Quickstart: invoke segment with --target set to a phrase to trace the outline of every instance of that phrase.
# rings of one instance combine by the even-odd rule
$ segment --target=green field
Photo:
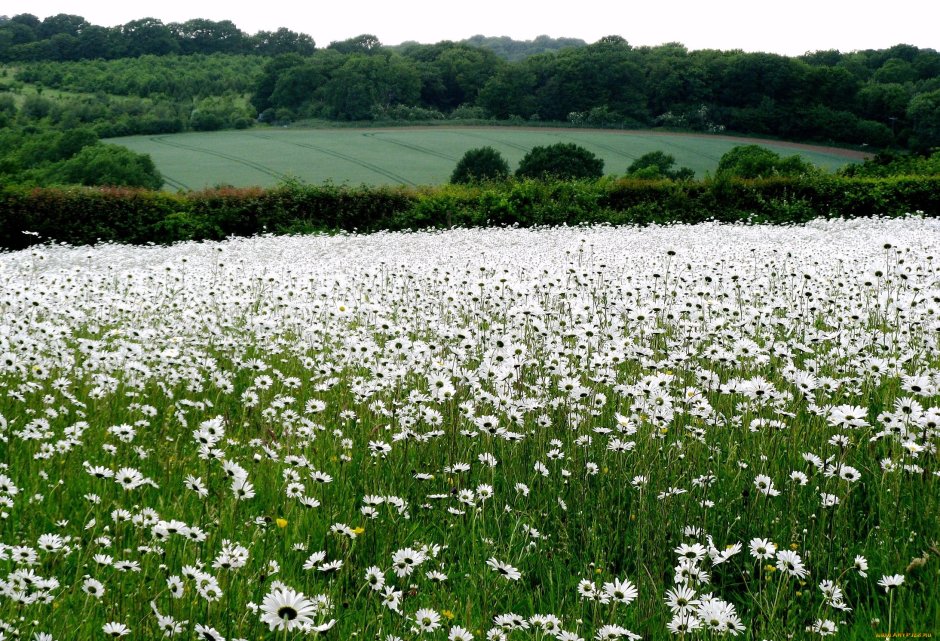
[[[115,138],[109,141],[151,155],[166,180],[167,189],[199,189],[220,184],[239,186],[270,186],[286,178],[296,178],[311,183],[396,184],[413,185],[446,183],[458,159],[469,149],[490,145],[500,151],[514,168],[525,153],[535,146],[569,141],[586,147],[604,160],[607,174],[623,174],[634,159],[650,151],[662,150],[676,157],[678,165],[691,167],[699,177],[715,169],[722,154],[736,145],[758,142],[752,139],[700,135],[565,129],[531,129],[496,127],[435,127],[429,128],[359,129],[267,129]],[[829,148],[760,141],[773,150],[785,155],[796,153],[829,171],[862,158],[859,152]]]

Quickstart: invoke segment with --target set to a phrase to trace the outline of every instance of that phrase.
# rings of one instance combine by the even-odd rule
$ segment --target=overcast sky
[[[592,43],[604,35],[620,35],[633,45],[653,45],[679,41],[691,49],[738,49],[796,55],[815,50],[836,49],[843,51],[886,47],[901,43],[940,50],[940,0],[586,0],[558,2],[554,0],[475,0],[471,2],[440,0],[308,0],[281,2],[201,0],[162,0],[158,2],[47,0],[3,0],[0,11],[7,16],[29,12],[41,18],[60,13],[77,14],[98,25],[113,26],[144,17],[155,17],[167,22],[182,22],[192,18],[232,21],[247,33],[286,27],[312,36],[319,47],[363,33],[376,34],[385,45],[411,41],[429,43],[444,40],[459,40],[477,34],[529,39],[541,34],[580,38]]]

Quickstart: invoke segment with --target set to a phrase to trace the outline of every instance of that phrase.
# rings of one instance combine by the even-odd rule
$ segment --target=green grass
[[[685,134],[667,134],[644,131],[558,130],[497,127],[425,127],[380,129],[266,129],[115,138],[109,141],[152,156],[167,182],[167,189],[196,189],[223,184],[238,186],[270,186],[288,177],[316,184],[328,181],[339,183],[424,185],[446,183],[459,158],[469,149],[490,145],[502,153],[513,168],[532,147],[568,141],[584,146],[604,160],[607,174],[623,174],[636,157],[659,149],[675,156],[678,165],[692,167],[699,178],[716,169],[720,156],[736,145],[761,143],[783,155],[796,154],[830,171],[860,158],[858,152],[792,146],[747,138]]]

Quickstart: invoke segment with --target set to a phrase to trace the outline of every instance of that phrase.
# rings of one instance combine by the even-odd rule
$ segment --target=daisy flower
[[[271,590],[265,597],[261,605],[261,622],[266,623],[271,631],[277,630],[290,631],[301,628],[307,624],[314,624],[311,615],[316,613],[316,605],[301,593],[287,587]]]
[[[789,575],[802,579],[806,577],[809,573],[805,568],[800,557],[796,552],[788,550],[782,550],[777,553],[777,560],[776,567],[781,571]]]
[[[414,618],[421,632],[432,632],[440,627],[441,614],[432,609],[426,608],[422,608],[415,613]]]
[[[509,580],[518,580],[521,576],[521,572],[516,568],[508,564],[499,561],[493,557],[489,558],[486,563],[486,564]]]
[[[117,622],[110,622],[103,625],[103,630],[106,635],[116,638],[128,635],[131,631],[125,624]]]
[[[893,575],[885,575],[878,581],[878,585],[883,587],[889,593],[891,588],[900,586],[904,581],[904,576],[899,574]]]
[[[620,580],[615,578],[613,581],[604,583],[603,588],[604,596],[611,600],[627,605],[631,603],[638,595],[638,591],[629,579]]]

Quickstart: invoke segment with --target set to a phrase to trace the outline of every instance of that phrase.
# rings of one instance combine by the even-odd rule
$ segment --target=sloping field
[[[329,182],[359,184],[436,184],[446,182],[459,158],[469,149],[490,145],[501,152],[513,168],[532,147],[570,141],[583,146],[604,159],[607,174],[623,174],[634,159],[651,151],[661,150],[673,155],[679,165],[693,168],[700,177],[716,168],[720,156],[735,145],[759,143],[785,155],[796,153],[829,170],[860,160],[865,154],[842,149],[720,136],[633,131],[504,128],[500,127],[417,127],[384,129],[266,129],[116,138],[109,141],[152,156],[167,182],[167,189],[197,189],[220,184],[239,186],[270,186],[289,176],[311,183]]]

